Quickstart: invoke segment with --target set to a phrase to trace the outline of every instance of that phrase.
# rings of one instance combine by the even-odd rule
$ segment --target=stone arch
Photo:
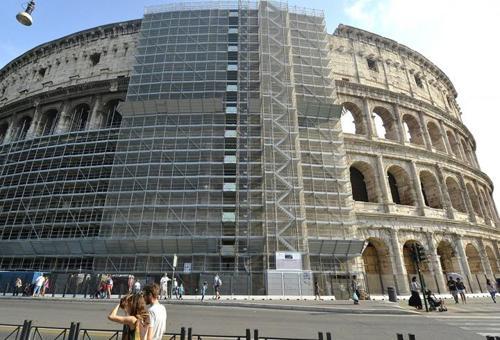
[[[405,138],[409,143],[420,145],[424,145],[424,140],[419,122],[417,120],[413,115],[409,114],[405,114],[402,118],[403,126],[405,134]]]
[[[451,147],[452,151],[456,158],[461,159],[462,159],[462,155],[460,151],[460,147],[452,131],[449,130],[446,132],[449,143]]]
[[[76,105],[71,112],[73,113],[70,119],[71,119],[71,131],[81,131],[86,129],[90,116],[90,107],[89,105],[85,103],[81,103],[81,104]]]
[[[480,255],[476,247],[471,243],[470,243],[466,245],[465,250],[466,255],[470,270],[471,274],[480,274],[484,272],[483,266],[482,264]]]
[[[479,200],[476,191],[473,187],[471,183],[467,183],[466,186],[468,195],[472,204],[475,214],[479,216],[484,217],[481,209]]]
[[[437,209],[441,209],[443,208],[441,195],[440,188],[439,184],[436,178],[430,171],[425,170],[421,171],[419,176],[420,178],[422,194],[423,194],[425,204],[429,207]]]
[[[9,124],[6,122],[2,122],[0,125],[0,144],[3,144],[7,135],[9,127]]]
[[[399,166],[393,165],[388,168],[387,173],[389,185],[393,202],[397,204],[414,206],[416,201],[411,179],[405,170]]]
[[[383,107],[377,106],[372,111],[376,133],[379,138],[383,138],[396,141],[398,140],[398,135],[396,126],[396,122],[393,115],[390,111]]]
[[[15,139],[19,141],[25,139],[32,123],[32,117],[28,116],[24,116],[18,120],[16,127],[16,137]]]
[[[489,203],[483,190],[481,189],[479,189],[479,195],[480,199],[484,202],[485,209],[484,213],[485,217],[491,219],[492,217]]]
[[[464,139],[461,139],[462,148],[465,156],[465,160],[470,164],[472,164],[472,157],[470,149]]]
[[[364,135],[366,134],[366,127],[361,109],[355,104],[350,102],[344,102],[342,105],[344,109],[343,109],[341,121],[342,127],[342,131],[345,133]]]
[[[446,184],[449,195],[453,208],[460,212],[465,213],[467,212],[461,189],[457,182],[454,178],[450,177],[446,178]]]
[[[362,255],[364,266],[368,291],[371,294],[385,294],[386,289],[389,285],[393,285],[392,267],[389,247],[386,244],[381,238],[371,237],[367,241],[367,245],[364,250]]]
[[[427,128],[431,141],[433,147],[437,150],[444,152],[446,152],[446,148],[439,127],[433,122],[428,122],[427,124]]]
[[[486,252],[493,274],[500,274],[500,270],[498,266],[498,262],[496,257],[492,248],[488,246],[485,247]]]
[[[122,119],[122,115],[118,112],[117,108],[121,101],[123,100],[119,99],[112,99],[107,102],[104,106],[104,117],[102,126],[105,127],[118,127],[121,125]]]
[[[55,109],[49,109],[43,113],[40,120],[39,127],[37,133],[40,135],[49,135],[53,133],[57,125],[58,115],[58,111]]]
[[[378,188],[375,177],[375,173],[371,165],[365,162],[353,162],[350,168],[350,180],[352,189],[353,197],[354,201],[373,202],[378,202],[377,193]]]
[[[437,253],[439,256],[440,261],[443,272],[445,275],[451,273],[459,273],[459,267],[457,263],[456,257],[456,253],[450,241],[446,240],[441,240],[437,247]]]

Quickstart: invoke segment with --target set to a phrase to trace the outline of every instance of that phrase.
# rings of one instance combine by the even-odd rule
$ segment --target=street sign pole
[[[420,284],[422,288],[422,291],[424,303],[426,311],[427,312],[429,312],[429,310],[425,294],[426,290],[425,286],[425,282],[420,269],[420,257],[421,255],[418,248],[416,243],[413,244],[414,258],[415,262],[417,271],[418,273]]]

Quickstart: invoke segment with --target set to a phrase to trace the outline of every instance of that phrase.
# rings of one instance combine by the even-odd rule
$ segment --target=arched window
[[[351,165],[350,170],[350,178],[353,196],[354,201],[371,202],[378,202],[377,195],[377,189],[375,177],[375,174],[372,167],[368,163],[362,162],[356,162]]]
[[[404,169],[398,166],[391,166],[387,172],[389,185],[393,202],[397,204],[415,206],[415,199],[414,192],[412,187],[410,178]]]
[[[421,188],[424,199],[426,206],[437,209],[443,209],[441,197],[441,193],[439,189],[439,185],[435,177],[431,172],[427,171],[421,171],[420,174]]]
[[[24,140],[26,137],[32,122],[32,118],[28,116],[23,116],[18,122],[17,127],[16,140]]]
[[[405,135],[405,140],[413,144],[424,145],[424,141],[421,129],[419,124],[416,118],[409,114],[405,114],[402,118]]]
[[[433,147],[437,150],[444,152],[446,152],[446,148],[440,131],[438,126],[434,123],[430,121],[427,125],[427,127],[431,141]]]
[[[465,141],[465,140],[462,139],[461,142],[464,154],[468,163],[470,164],[474,164],[472,162],[472,155],[470,149],[470,148]]]
[[[454,135],[451,131],[447,131],[447,137],[450,145],[452,149],[452,151],[456,158],[461,159],[462,159],[462,156],[460,151],[460,147]]]
[[[38,133],[42,135],[49,135],[53,133],[57,124],[57,117],[58,113],[57,110],[53,109],[54,110],[49,110],[44,113],[41,118]]]
[[[479,216],[483,217],[483,215],[480,207],[480,203],[476,192],[472,185],[469,182],[466,186],[468,194],[474,210],[475,214]]]
[[[86,104],[79,104],[74,108],[72,118],[71,131],[81,131],[86,129],[90,113],[90,107]]]
[[[483,273],[483,267],[481,262],[481,258],[479,253],[474,245],[468,243],[465,249],[466,255],[470,270],[472,274],[479,274]]]
[[[479,189],[479,194],[480,198],[484,203],[485,209],[484,213],[486,218],[492,219],[491,218],[491,212],[489,202],[488,202],[485,194],[483,190],[481,189]]]
[[[458,184],[452,177],[448,177],[446,180],[446,184],[447,188],[453,208],[463,213],[466,213],[466,209],[462,194],[462,193]]]
[[[342,131],[345,133],[358,134],[363,135],[361,134],[366,134],[366,131],[362,112],[359,107],[354,104],[349,102],[342,103],[344,109],[342,113],[341,121],[342,127]]]
[[[7,135],[8,130],[9,126],[7,122],[5,122],[0,124],[0,144],[2,144],[4,142]]]
[[[103,122],[105,127],[119,127],[121,124],[122,118],[121,114],[117,111],[117,108],[121,100],[117,99],[108,102],[104,107],[104,119],[105,121]]]
[[[375,107],[373,111],[373,116],[375,127],[377,137],[386,139],[391,140],[398,140],[398,135],[394,118],[392,114],[386,109],[381,107]]]

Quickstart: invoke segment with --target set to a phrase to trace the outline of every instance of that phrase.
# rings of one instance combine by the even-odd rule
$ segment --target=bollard
[[[72,321],[69,329],[68,340],[73,340],[74,338],[74,333],[75,323],[73,322]]]
[[[259,333],[258,329],[255,329],[254,332],[254,340],[259,340]]]
[[[56,289],[56,284],[55,282],[52,286],[52,297],[56,296],[55,295]]]
[[[408,334],[409,338],[409,340],[415,340],[415,335],[413,334]]]
[[[250,329],[246,329],[246,340],[251,340],[251,333]]]
[[[73,340],[78,340],[80,329],[80,322],[77,322],[75,326],[74,332],[74,336]]]
[[[326,339],[328,340],[332,340],[332,336],[330,332],[327,332],[326,335]]]
[[[4,286],[3,296],[7,295],[6,294],[6,292],[8,288],[8,284],[7,282]]]
[[[21,329],[21,334],[20,332],[19,340],[24,340],[25,338],[25,334],[27,329],[27,325],[28,321],[26,320],[24,320],[23,325]]]
[[[397,333],[397,340],[404,340],[403,334]]]
[[[185,327],[181,327],[181,331],[180,338],[181,340],[185,340],[186,333],[185,331]]]
[[[323,333],[322,332],[318,332],[318,338],[319,340],[323,340],[324,338],[323,337]]]
[[[32,322],[31,320],[25,320],[23,324],[22,330],[20,335],[19,340],[27,340],[30,338],[30,334]]]
[[[187,335],[188,340],[192,340],[192,329],[190,326],[188,329],[188,337]]]

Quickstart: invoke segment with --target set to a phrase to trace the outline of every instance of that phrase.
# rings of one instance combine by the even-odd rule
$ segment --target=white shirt
[[[160,283],[161,287],[165,290],[166,290],[168,286],[168,282],[171,280],[166,276],[165,276],[161,278]]]
[[[166,328],[167,314],[166,310],[164,306],[157,302],[151,305],[149,309],[150,319],[150,326],[152,329],[153,340],[161,340]]]
[[[137,290],[140,290],[141,287],[140,282],[136,281],[134,284],[134,288]]]
[[[414,291],[418,291],[422,288],[421,287],[419,283],[415,281],[414,283],[412,280],[411,285],[411,290]]]
[[[44,277],[42,276],[40,276],[36,278],[35,282],[36,286],[40,286],[40,287],[42,286],[44,282]]]

